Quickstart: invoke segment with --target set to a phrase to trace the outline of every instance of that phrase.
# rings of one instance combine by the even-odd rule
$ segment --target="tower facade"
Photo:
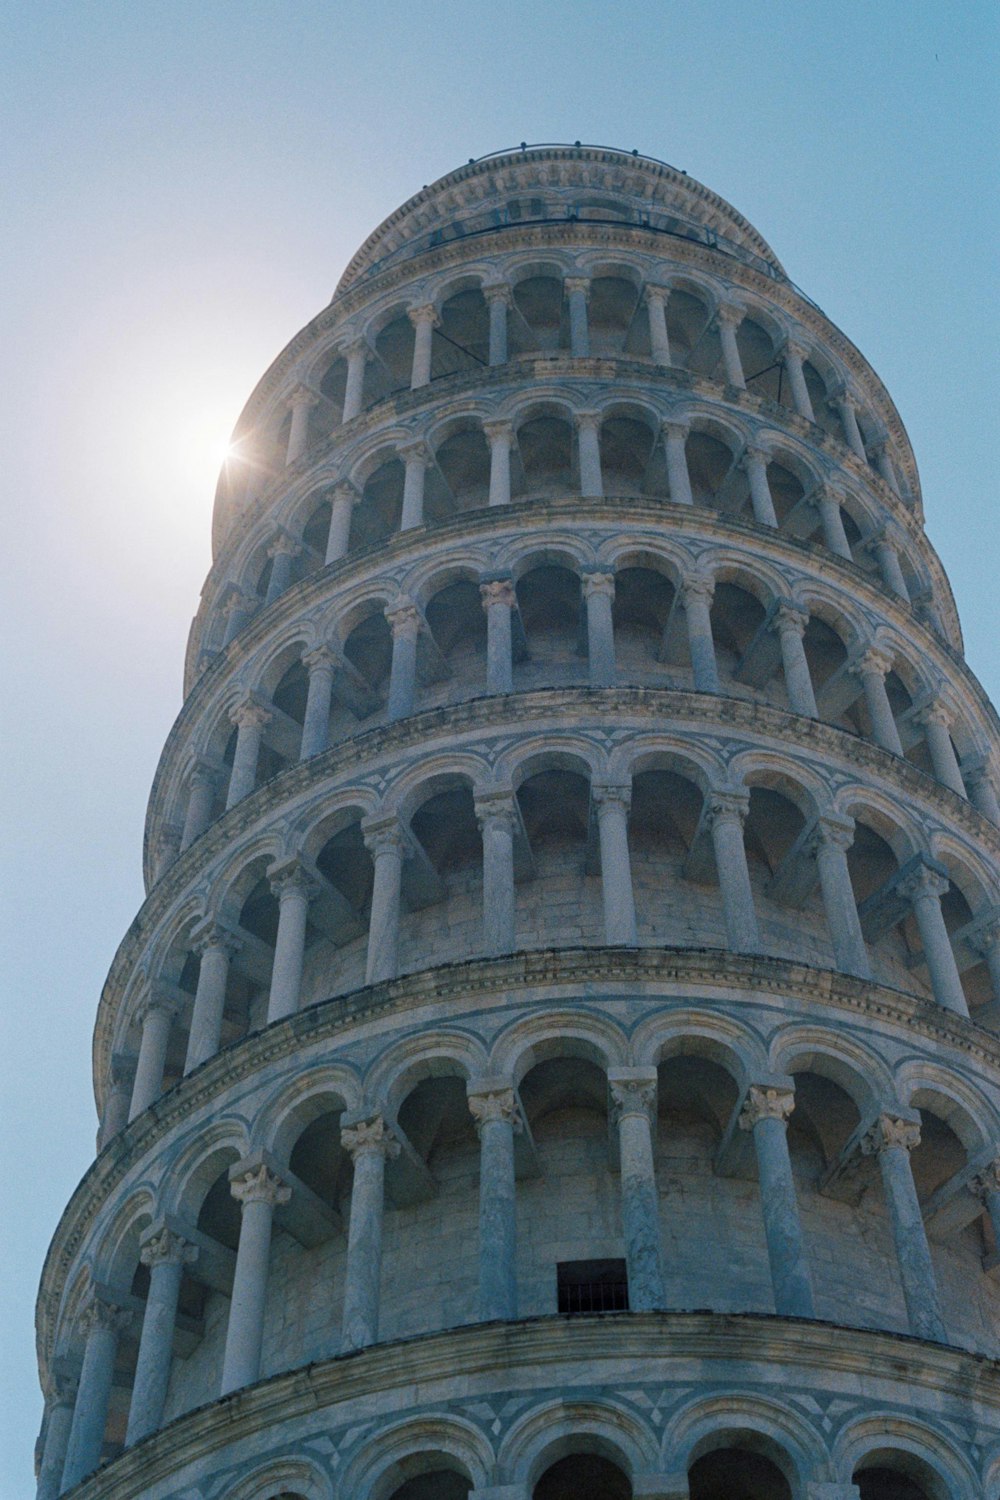
[[[214,559],[188,643],[184,705],[166,743],[149,802],[145,902],[119,948],[100,1002],[93,1050],[99,1154],[63,1214],[43,1271],[36,1326],[45,1402],[38,1495],[148,1500],[858,1500],[966,1500],[1000,1493],[1000,1113],[1000,823],[994,779],[998,718],[967,666],[948,580],[923,532],[918,472],[894,404],[860,353],[789,278],[760,234],[712,191],[661,163],[609,149],[546,146],[474,161],[417,194],[374,232],[351,261],[330,304],[281,353],[249,399],[215,503]]]

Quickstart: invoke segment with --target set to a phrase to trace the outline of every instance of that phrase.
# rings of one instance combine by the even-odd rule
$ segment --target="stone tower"
[[[760,234],[715,193],[660,162],[608,149],[544,146],[473,161],[411,198],[354,255],[331,302],[280,354],[249,399],[215,506],[213,563],[189,640],[183,707],[166,743],[148,806],[145,901],[116,955],[98,1010],[94,1054],[100,1151],[61,1219],[41,1278],[37,1345],[46,1400],[38,1494],[140,1500],[966,1500],[1000,1493],[998,1342],[1000,905],[995,713],[967,667],[948,581],[923,532],[918,471],[893,402],[860,353],[789,278]]]

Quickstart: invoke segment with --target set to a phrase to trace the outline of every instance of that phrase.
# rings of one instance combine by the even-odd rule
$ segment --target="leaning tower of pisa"
[[[967,667],[948,581],[923,531],[919,479],[905,431],[881,381],[735,209],[685,174],[634,153],[583,147],[525,147],[463,165],[398,208],[357,251],[328,306],[280,354],[248,400],[215,504],[214,558],[187,646],[184,700],[151,789],[145,849],[146,899],[116,954],[98,1009],[93,1060],[100,1148],[55,1232],[38,1300],[38,1351],[45,1401],[38,1496],[129,1500],[995,1500],[1000,1490],[1000,900],[996,714]]]

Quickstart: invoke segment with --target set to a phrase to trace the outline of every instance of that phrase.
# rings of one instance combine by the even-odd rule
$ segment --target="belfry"
[[[737,211],[687,174],[635,153],[585,146],[523,147],[468,163],[412,197],[367,238],[326,306],[265,372],[242,414],[214,504],[213,560],[187,645],[183,706],[164,747],[148,807],[144,903],[120,945],[99,1003],[94,1044],[99,1152],[61,1218],[41,1278],[36,1337],[46,1405],[39,1449],[39,1500],[973,1500],[1000,1491],[1000,826],[997,715],[966,664],[950,584],[924,533],[919,478],[905,430],[881,381]]]

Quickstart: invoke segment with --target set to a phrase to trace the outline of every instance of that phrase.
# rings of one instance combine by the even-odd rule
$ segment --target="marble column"
[[[638,941],[628,838],[628,820],[631,786],[593,783],[592,796],[597,812],[601,865],[605,942],[610,945],[636,946]]]
[[[290,536],[280,535],[270,545],[267,550],[267,555],[271,559],[272,567],[265,598],[265,606],[274,603],[287,589],[291,584],[295,558],[301,551],[299,544]]]
[[[401,600],[385,609],[385,616],[392,632],[392,655],[387,710],[388,719],[392,721],[408,716],[413,712],[416,690],[416,670],[417,646],[421,623],[418,609],[408,600]]]
[[[810,670],[803,645],[803,639],[809,620],[808,610],[791,602],[780,602],[776,611],[774,627],[779,637],[785,683],[790,708],[796,713],[815,718],[818,714]]]
[[[218,1052],[220,1045],[230,961],[241,945],[235,935],[216,923],[208,922],[195,932],[192,946],[200,958],[199,974],[193,1006],[184,1070],[185,1076]]]
[[[295,1013],[299,1009],[309,904],[318,892],[317,884],[297,858],[290,858],[268,869],[270,888],[280,904],[267,1013],[268,1024]]]
[[[62,1483],[77,1391],[77,1382],[64,1375],[54,1377],[52,1395],[47,1405],[47,1416],[43,1449],[37,1483],[36,1500],[57,1500],[62,1490]]]
[[[877,744],[891,753],[902,756],[903,752],[898,731],[885,686],[885,678],[892,669],[892,658],[874,647],[863,652],[854,669],[861,680],[872,727],[872,735]]]
[[[104,1102],[98,1139],[98,1151],[103,1150],[108,1144],[128,1123],[130,1106],[136,1071],[136,1058],[114,1053],[111,1063],[109,1080]]]
[[[170,1031],[177,1011],[177,1000],[154,980],[148,995],[137,1013],[141,1024],[141,1039],[129,1115],[129,1122],[151,1105],[161,1092]]]
[[[822,480],[816,489],[815,502],[820,518],[825,544],[831,552],[847,561],[853,561],[853,554],[845,531],[839,498]]]
[[[866,545],[876,560],[883,580],[891,591],[905,602],[910,603],[909,591],[901,568],[897,546],[890,532],[884,528],[867,540]]]
[[[873,448],[873,454],[878,472],[893,494],[899,497],[900,493],[898,480],[895,471],[891,456],[891,445],[887,437],[882,437]]]
[[[863,463],[867,464],[867,456],[857,419],[855,400],[843,386],[839,391],[835,392],[832,399],[839,413],[846,443],[857,458]]]
[[[480,593],[487,620],[487,640],[486,689],[488,694],[508,694],[513,688],[512,616],[516,601],[516,594],[510,578],[486,578],[480,585]]]
[[[227,811],[255,790],[259,754],[265,726],[270,722],[273,716],[269,708],[251,695],[232,709],[229,716],[232,723],[237,726],[237,737],[226,800]]]
[[[585,602],[587,625],[589,681],[591,688],[613,687],[616,679],[613,615],[612,609],[615,589],[614,572],[592,569],[583,573],[582,588]]]
[[[759,934],[743,838],[743,828],[749,808],[749,795],[744,791],[710,792],[707,799],[707,815],[712,838],[729,948],[736,952],[753,953],[759,950]]]
[[[948,1342],[940,1310],[932,1261],[908,1155],[920,1142],[920,1128],[918,1122],[883,1112],[861,1142],[864,1154],[877,1156],[887,1206],[889,1213],[910,1328],[913,1335],[943,1343]]]
[[[812,423],[816,420],[804,373],[804,363],[808,353],[803,346],[789,339],[784,346],[783,352],[784,366],[789,380],[794,408],[799,415]]]
[[[620,1167],[621,1212],[627,1271],[629,1306],[632,1311],[658,1310],[666,1307],[659,1216],[659,1203],[655,1173],[652,1132],[656,1117],[656,1071],[653,1067],[611,1070],[608,1074],[612,1120],[617,1129]]]
[[[483,952],[490,956],[511,953],[515,947],[515,905],[514,850],[515,817],[514,794],[510,788],[480,793],[475,800],[475,811],[482,837],[483,853]]]
[[[990,765],[987,759],[983,758],[976,761],[966,762],[962,769],[963,780],[968,790],[969,797],[975,807],[982,815],[995,824],[1000,825],[1000,807],[993,781]]]
[[[997,1250],[1000,1251],[1000,1159],[996,1159],[970,1181],[969,1189],[981,1204],[989,1217]]]
[[[340,1131],[343,1147],[352,1158],[354,1169],[350,1206],[342,1331],[341,1352],[367,1347],[376,1341],[378,1333],[384,1200],[384,1175],[386,1159],[399,1155],[400,1147],[381,1114],[373,1113],[352,1121]]]
[[[945,705],[940,700],[923,707],[917,718],[924,729],[928,749],[936,778],[964,799],[968,795],[950,735],[951,718]]]
[[[153,844],[153,883],[160,881],[175,862],[179,854],[181,833],[175,826],[165,825],[160,831]]]
[[[579,411],[576,415],[581,496],[600,496],[604,494],[600,452],[600,429],[601,419],[599,413],[591,411]]]
[[[221,1395],[254,1383],[259,1379],[274,1209],[290,1200],[292,1190],[263,1162],[248,1164],[242,1161],[230,1169],[230,1188],[241,1209],[240,1231],[223,1363]]]
[[[737,330],[744,317],[743,309],[723,303],[716,312],[716,319],[721,345],[727,384],[740,389],[747,389],[737,339]]]
[[[402,870],[405,846],[404,833],[395,816],[362,822],[365,844],[373,859],[374,868],[365,983],[370,985],[396,976],[397,962]]]
[[[508,505],[511,499],[511,455],[514,439],[513,427],[510,421],[504,419],[484,422],[483,429],[490,451],[489,506]]]
[[[129,1447],[160,1428],[163,1416],[170,1374],[175,1326],[181,1282],[185,1266],[195,1263],[198,1249],[165,1225],[160,1223],[144,1235],[140,1251],[140,1261],[149,1268],[150,1274],[129,1412],[125,1444]]]
[[[70,1430],[62,1479],[62,1491],[68,1490],[97,1468],[100,1463],[110,1401],[119,1336],[131,1322],[131,1314],[100,1295],[94,1294],[81,1314],[80,1322],[85,1341],[83,1360]]]
[[[400,530],[404,531],[422,526],[424,522],[424,495],[426,471],[432,457],[429,448],[421,439],[400,446],[398,452],[405,465]]]
[[[794,1094],[791,1089],[751,1084],[738,1121],[740,1129],[752,1132],[757,1161],[761,1203],[776,1313],[780,1316],[812,1318],[815,1314],[812,1286],[803,1241],[796,1194],[787,1142],[787,1121],[794,1107]]]
[[[346,481],[335,485],[331,492],[331,518],[324,564],[329,565],[344,558],[349,550],[351,525],[353,512],[361,497],[355,487]]]
[[[411,389],[421,388],[429,383],[431,378],[433,331],[439,321],[437,311],[431,303],[410,309],[408,315],[415,331],[411,376]]]
[[[694,504],[686,455],[686,446],[689,430],[687,424],[674,421],[665,421],[663,427],[669,494],[671,503],[690,505]]]
[[[759,524],[772,528],[777,528],[778,523],[767,475],[768,456],[761,450],[748,445],[743,453],[743,464],[748,480],[752,509],[755,521]]]
[[[987,965],[994,1003],[1000,1012],[1000,916],[981,923],[970,937],[969,941],[974,950],[979,953]],[[998,1250],[1000,1250],[1000,1239],[998,1239]]]
[[[865,979],[871,978],[871,969],[849,871],[847,853],[854,840],[854,820],[826,814],[817,819],[816,832],[813,844],[825,913],[837,967],[841,972]]]
[[[950,887],[945,875],[922,863],[916,871],[899,885],[900,894],[910,900],[917,925],[936,1003],[947,1010],[966,1018],[970,1015],[951,943],[941,909],[941,898]]]
[[[506,283],[487,283],[482,289],[489,315],[489,343],[488,362],[491,367],[505,364],[508,360],[508,310],[512,303],[512,291]]]
[[[302,661],[308,672],[308,685],[300,748],[300,760],[304,761],[325,751],[329,744],[329,725],[334,681],[339,663],[333,652],[324,644],[304,653]]]
[[[303,385],[299,385],[292,393],[288,401],[291,417],[286,455],[286,466],[290,466],[298,462],[305,454],[309,445],[309,415],[319,402],[315,392]]]
[[[216,769],[203,760],[196,759],[188,782],[188,797],[180,843],[180,851],[184,852],[209,827],[214,809],[218,783]]]
[[[666,304],[670,288],[648,284],[643,293],[647,308],[651,354],[653,361],[657,364],[668,367],[672,364],[666,315]]]
[[[523,1128],[513,1087],[505,1086],[478,1087],[470,1080],[468,1101],[480,1142],[479,1245],[479,1317],[481,1321],[517,1318],[516,1238],[516,1203],[514,1135]]]
[[[580,277],[568,277],[565,281],[565,290],[568,300],[570,332],[570,350],[573,357],[588,357],[590,353],[588,317],[587,306],[589,301],[590,283],[588,278]]]
[[[714,591],[714,580],[709,577],[693,575],[683,581],[681,587],[681,600],[684,607],[694,689],[699,692],[718,693],[720,688],[710,612]]]
[[[243,628],[252,613],[253,605],[242,591],[234,587],[223,602],[222,611],[225,617],[225,624],[222,644],[224,648],[228,646]]]
[[[342,422],[346,423],[359,415],[362,409],[365,368],[371,351],[364,338],[357,338],[344,349],[347,364],[345,393],[342,416]]]

